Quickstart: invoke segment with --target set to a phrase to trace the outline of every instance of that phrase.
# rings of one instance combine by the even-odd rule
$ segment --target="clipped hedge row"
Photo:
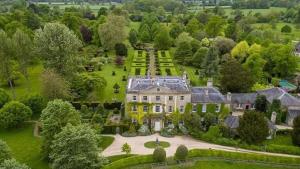
[[[202,157],[217,157],[226,158],[234,160],[234,159],[239,160],[257,161],[275,163],[295,164],[300,164],[300,158],[287,157],[275,156],[261,154],[245,153],[231,152],[216,150],[210,150],[198,149],[194,149],[189,151],[189,158]]]
[[[126,158],[121,159],[111,163],[105,166],[104,165],[104,169],[122,169],[128,167],[137,165],[142,164],[154,163],[154,161],[152,155],[142,155],[140,156],[134,156]]]

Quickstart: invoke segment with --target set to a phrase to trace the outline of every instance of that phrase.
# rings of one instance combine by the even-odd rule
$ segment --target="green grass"
[[[159,144],[156,143],[156,141],[150,141],[145,143],[144,142],[144,146],[147,148],[149,148],[153,149],[159,146],[165,148],[170,147],[170,143],[163,141],[159,141]]]
[[[101,137],[102,139],[100,146],[102,149],[103,150],[104,150],[112,144],[114,140],[114,137],[108,136],[103,136]]]
[[[267,139],[266,144],[270,144],[281,145],[293,146],[291,136],[289,135],[277,135],[274,139],[268,140]]]
[[[266,165],[253,164],[245,163],[241,163],[222,161],[211,161],[207,160],[209,161],[197,161],[194,165],[190,166],[186,166],[183,168],[188,169],[280,169],[283,167],[278,167]],[[177,167],[171,167],[171,169],[179,169],[183,167],[179,166]]]
[[[122,154],[120,155],[110,156],[106,158],[109,160],[110,164],[111,163],[115,161],[117,161],[121,159],[128,158],[128,157],[137,156],[133,154]]]
[[[27,95],[36,94],[42,93],[41,92],[41,82],[40,77],[43,70],[43,66],[40,64],[37,65],[29,67],[28,72],[29,76],[28,81],[23,77],[19,79],[16,82],[16,86],[12,89],[15,91],[16,95],[16,99],[20,99]],[[3,83],[0,87],[6,89],[11,96],[13,96],[13,94],[12,90],[8,85],[4,84]]]
[[[40,146],[41,148],[41,139],[33,136],[33,125],[29,124],[30,125],[27,125],[22,128],[4,131],[0,131],[0,139],[4,140],[8,145],[11,149],[13,157],[18,161],[26,164],[33,169],[48,169],[49,167],[47,163],[41,159],[40,150],[41,152]]]

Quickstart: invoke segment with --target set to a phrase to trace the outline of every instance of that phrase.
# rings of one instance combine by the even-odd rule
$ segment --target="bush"
[[[292,29],[289,25],[286,25],[282,27],[281,30],[282,33],[291,33]]]
[[[169,125],[169,126],[164,128],[160,131],[160,135],[164,137],[174,137],[177,133],[177,131],[175,127],[173,126],[175,125]]]
[[[293,127],[292,136],[292,140],[294,145],[300,146],[300,116],[299,116],[295,118],[293,122]]]
[[[126,45],[122,43],[118,43],[115,45],[116,55],[121,56],[127,56],[128,51]]]
[[[123,133],[122,136],[127,137],[133,137],[137,136],[136,130],[134,125],[132,124],[131,123],[129,130]]]
[[[32,96],[27,96],[27,97],[23,99],[22,103],[29,107],[32,111],[33,115],[40,115],[42,111],[46,106],[46,102],[44,98],[42,96],[38,95],[30,95]]]
[[[0,110],[0,127],[3,128],[13,128],[21,126],[26,120],[29,120],[32,114],[32,112],[30,108],[22,103],[16,101],[12,101],[8,103],[4,105],[5,106],[1,109]]]
[[[186,146],[182,145],[180,145],[177,149],[175,155],[175,159],[180,160],[185,160],[187,158],[188,154],[188,150]]]
[[[0,88],[0,108],[2,108],[5,104],[11,100],[9,95],[8,94],[5,90]]]
[[[0,164],[5,160],[6,160],[11,158],[11,152],[8,146],[4,141],[0,140]]]
[[[148,126],[147,125],[143,125],[139,128],[138,133],[138,135],[142,136],[146,136],[151,134],[151,133]]]
[[[156,162],[164,162],[166,159],[166,152],[162,147],[159,147],[155,148],[155,149],[153,153],[153,160]]]

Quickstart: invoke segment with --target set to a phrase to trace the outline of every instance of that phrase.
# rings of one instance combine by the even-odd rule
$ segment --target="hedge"
[[[126,158],[121,159],[111,163],[103,167],[105,169],[121,169],[126,168],[131,166],[135,166],[141,164],[155,163],[152,157],[152,155],[142,155],[140,156],[134,156]]]
[[[217,150],[210,150],[198,149],[194,149],[189,151],[189,158],[202,157],[217,157],[226,158],[234,160],[234,159],[239,160],[257,161],[266,162],[278,163],[295,164],[300,164],[300,158],[288,157],[274,156],[262,154],[247,153],[229,152]]]

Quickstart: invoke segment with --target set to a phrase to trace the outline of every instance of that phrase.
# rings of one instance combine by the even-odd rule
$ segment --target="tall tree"
[[[155,14],[151,13],[144,15],[144,16],[138,31],[139,32],[139,36],[143,42],[149,42],[153,41],[156,35],[159,30],[159,21],[156,16]]]
[[[97,135],[95,130],[86,125],[71,126],[70,124],[63,128],[61,132],[56,135],[51,146],[51,150],[50,157],[52,161],[52,165],[53,169],[80,169],[84,168],[95,169],[101,168],[106,162],[105,158],[99,155],[101,151],[98,144],[101,138]]]
[[[37,52],[41,57],[45,59],[44,65],[46,68],[50,68],[63,75],[72,75],[77,67],[76,61],[77,61],[76,55],[78,50],[82,45],[81,42],[72,31],[69,30],[65,25],[57,23],[46,23],[43,30],[39,29],[35,34],[34,43],[35,41],[35,47]]]
[[[235,93],[244,92],[248,92],[251,88],[253,85],[255,81],[254,81],[252,76],[248,70],[242,67],[242,65],[237,61],[233,59],[231,59],[229,60],[221,66],[221,72],[220,70],[221,78],[220,80],[221,88],[224,92],[237,92]]]
[[[205,30],[207,34],[211,37],[214,37],[220,35],[223,30],[226,23],[223,18],[222,18],[218,16],[214,16],[212,17],[211,17],[205,27]]]
[[[198,20],[195,18],[191,18],[193,19],[189,20],[188,24],[186,25],[186,29],[188,33],[193,36],[200,28],[200,24]]]
[[[154,45],[156,49],[162,50],[166,50],[170,48],[172,44],[171,38],[170,37],[168,28],[165,26],[161,26],[160,30],[155,37],[154,41]]]
[[[266,113],[267,111],[267,105],[268,107],[267,102],[267,100],[265,95],[259,95],[256,97],[255,104],[255,109],[260,112]]]
[[[137,45],[138,40],[137,33],[135,29],[131,29],[129,33],[129,37],[128,38],[131,45],[131,46],[135,47],[136,43]]]
[[[121,16],[112,15],[108,16],[106,23],[103,24],[99,26],[99,30],[98,30],[102,46],[107,50],[113,49],[117,43],[122,43],[126,38],[126,34],[125,29],[126,21],[124,17],[122,16]]]
[[[218,75],[219,73],[219,58],[218,49],[214,47],[210,47],[208,51],[201,65],[201,74],[205,76],[206,77],[214,77]]]
[[[261,143],[265,140],[269,133],[269,131],[267,121],[262,113],[256,112],[245,112],[243,116],[240,118],[239,122],[238,133],[242,140],[249,144],[257,144]]]
[[[176,49],[174,54],[174,58],[180,63],[187,64],[191,61],[192,57],[192,48],[190,43],[186,41],[182,41],[184,42],[180,42]]]
[[[55,135],[61,132],[62,128],[68,124],[68,123],[74,125],[79,125],[80,123],[80,115],[78,111],[68,102],[60,100],[56,100],[48,102],[47,106],[42,112],[41,117],[42,129],[42,133],[41,133],[44,138],[42,144],[42,152],[45,159],[48,159],[49,155],[51,151],[51,145]]]
[[[233,48],[231,52],[231,56],[235,58],[242,63],[246,60],[248,56],[249,48],[250,48],[247,42],[248,41],[242,41],[240,42]]]
[[[13,44],[14,42],[15,52],[15,57],[16,57],[19,64],[20,70],[26,79],[28,79],[28,72],[27,70],[30,64],[33,60],[33,43],[29,36],[24,32],[18,29],[15,33],[12,38]]]

